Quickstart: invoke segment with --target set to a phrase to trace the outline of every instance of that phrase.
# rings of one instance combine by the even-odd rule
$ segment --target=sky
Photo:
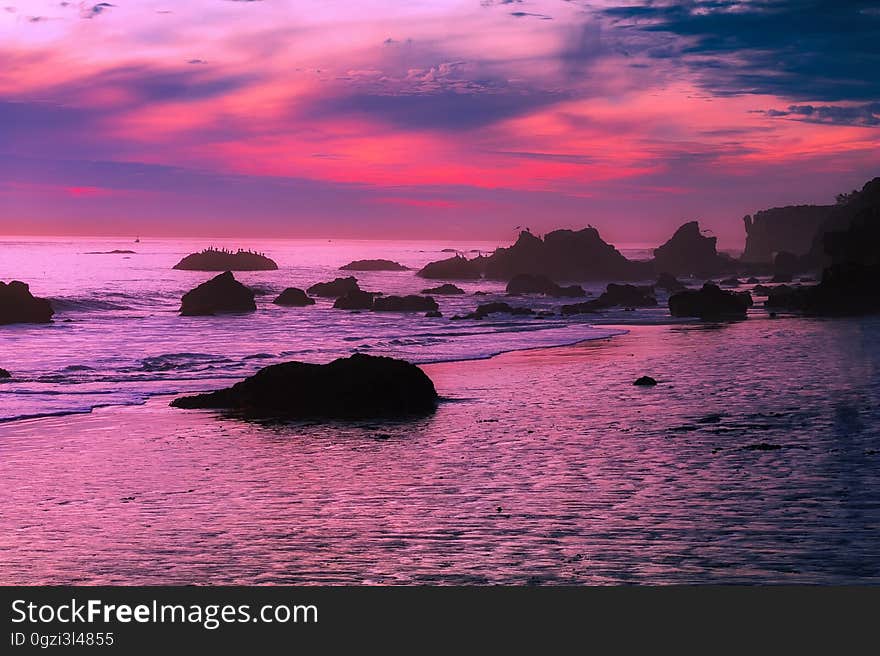
[[[834,197],[880,174],[880,6],[875,2],[693,0],[679,3],[632,0],[623,3],[552,0],[383,1],[377,0],[116,0],[110,1],[0,0],[0,234],[496,239],[509,241],[523,225],[535,232],[595,225],[609,242],[661,244],[681,222],[697,219],[729,249],[743,245],[743,216],[774,205],[834,202]]]

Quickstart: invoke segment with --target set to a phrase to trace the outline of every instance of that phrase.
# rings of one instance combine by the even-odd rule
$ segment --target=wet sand
[[[141,406],[102,408],[88,414],[0,424],[0,579],[1,583],[214,584],[384,583],[389,584],[557,584],[771,582],[880,583],[880,552],[875,545],[880,519],[880,345],[878,321],[749,320],[726,325],[627,326],[628,334],[569,347],[513,352],[489,359],[424,366],[444,400],[434,416],[413,422],[344,424],[255,424],[208,412],[171,409],[165,396]],[[634,387],[631,382],[647,373],[661,382],[654,388]]]

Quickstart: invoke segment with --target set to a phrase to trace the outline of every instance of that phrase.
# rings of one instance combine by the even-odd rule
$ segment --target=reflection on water
[[[206,412],[173,410],[158,398],[144,406],[107,409],[83,416],[22,421],[0,427],[0,476],[7,489],[0,499],[0,583],[483,583],[880,582],[877,533],[880,522],[880,323],[876,320],[751,320],[717,327],[635,327],[626,335],[565,348],[514,353],[489,360],[425,366],[445,400],[433,417],[405,423],[257,425]],[[661,381],[655,388],[634,387],[631,382],[646,373]]]

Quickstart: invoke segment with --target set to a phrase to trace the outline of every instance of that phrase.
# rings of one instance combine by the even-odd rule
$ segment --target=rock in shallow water
[[[263,254],[245,250],[233,251],[210,249],[188,255],[175,265],[173,269],[200,271],[245,271],[278,270],[277,263]]]
[[[527,294],[542,294],[554,297],[581,297],[587,294],[580,285],[574,285],[563,287],[558,284],[547,277],[542,275],[524,274],[518,274],[511,279],[508,283],[506,289],[507,294],[513,296]]]
[[[653,377],[647,376],[642,376],[633,382],[633,385],[640,386],[652,386],[657,385],[657,381]]]
[[[373,259],[371,260],[356,260],[339,268],[340,270],[353,271],[405,271],[409,268],[393,261],[385,259]]]
[[[293,418],[354,419],[384,417],[390,418],[429,414],[435,410],[438,397],[432,381],[421,369],[406,361],[363,354],[355,354],[348,358],[341,358],[324,365],[299,362],[290,362],[269,366],[231,387],[209,393],[179,398],[170,403],[173,407],[193,409],[232,409],[255,415]]]
[[[351,292],[360,290],[357,279],[352,276],[342,278],[337,278],[329,282],[316,283],[307,289],[308,294],[315,296],[338,298],[343,296]]]
[[[34,297],[31,293],[27,284],[20,281],[12,281],[7,284],[0,280],[0,325],[18,323],[47,323],[51,321],[54,312],[48,300]]]
[[[446,283],[439,286],[422,290],[420,294],[433,295],[458,295],[465,294],[464,290],[453,284],[449,283]]]
[[[336,299],[333,307],[337,309],[356,310],[368,310],[372,308],[374,299],[378,294],[374,292],[369,292],[358,289],[350,291],[344,295]]]
[[[286,289],[272,302],[277,305],[295,307],[302,307],[315,304],[315,300],[309,297],[302,289],[290,287]]]
[[[0,368],[0,379],[4,379],[11,378],[11,373],[8,371],[2,368]]]
[[[235,313],[252,312],[256,310],[253,292],[244,285],[236,280],[231,271],[226,271],[186,293],[182,298],[180,312],[184,316],[201,316],[222,313]]]
[[[409,295],[407,296],[398,296],[378,297],[374,299],[372,309],[373,311],[410,312],[429,312],[438,310],[438,305],[432,297],[428,296]]]
[[[669,309],[673,317],[698,317],[704,319],[739,318],[745,318],[749,307],[753,305],[751,295],[747,292],[737,292],[722,290],[716,285],[706,282],[700,290],[690,290],[675,294],[669,298]]]

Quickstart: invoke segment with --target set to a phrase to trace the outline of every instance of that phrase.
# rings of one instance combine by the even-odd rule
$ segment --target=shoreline
[[[457,358],[430,360],[423,362],[407,360],[420,367],[490,360],[513,353],[548,350],[572,347],[581,344],[613,339],[643,328],[656,328],[695,325],[707,325],[715,322],[702,322],[698,319],[668,317],[667,320],[654,320],[634,321],[630,323],[591,323],[586,325],[600,330],[615,331],[614,334],[598,336],[586,339],[580,338],[555,344],[530,347],[516,347],[487,354]],[[123,408],[144,406],[157,398],[166,397],[172,398],[185,394],[196,394],[214,391],[218,387],[206,387],[168,392],[144,392],[141,402],[98,404],[88,409],[74,410],[63,410],[55,412],[33,414],[9,418],[0,418],[0,433],[5,427],[23,422],[61,417],[86,415],[110,408]],[[759,315],[748,317],[748,321],[776,321],[787,318],[804,319],[812,319],[811,317],[781,316],[775,319]],[[248,376],[223,375],[214,377],[205,377],[218,382],[225,381],[237,382]],[[278,363],[295,360],[282,360]]]
[[[174,392],[145,393],[145,399],[138,403],[110,403],[97,405],[89,409],[38,414],[9,418],[0,418],[0,432],[6,426],[17,424],[21,422],[35,421],[60,417],[87,415],[110,408],[132,408],[144,406],[162,397],[175,398],[184,394],[197,394],[211,392],[218,388],[213,387]],[[511,353],[524,352],[572,347],[578,344],[606,340],[626,334],[631,331],[622,325],[613,325],[602,325],[601,329],[616,330],[615,334],[595,337],[588,339],[579,339],[565,343],[522,348],[515,348],[485,355],[460,358],[433,360],[425,362],[412,362],[420,368],[444,364],[450,364],[490,360]],[[242,377],[223,376],[213,380],[228,380],[237,382],[243,379]],[[666,325],[664,324],[633,324],[633,326],[648,325]]]

